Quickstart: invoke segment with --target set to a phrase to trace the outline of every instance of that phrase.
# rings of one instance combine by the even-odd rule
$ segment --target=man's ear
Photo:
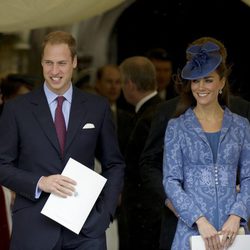
[[[136,89],[136,85],[130,80],[129,79],[127,83],[130,89],[131,90],[135,90]]]

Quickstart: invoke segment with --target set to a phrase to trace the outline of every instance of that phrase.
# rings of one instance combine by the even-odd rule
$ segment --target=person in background
[[[1,88],[1,84],[0,87],[0,114],[1,114],[3,106],[3,97]]]
[[[5,78],[1,79],[0,87],[1,89],[1,111],[3,107],[3,106],[6,101],[14,98],[17,96],[28,93],[29,92],[34,88],[34,82],[35,78],[31,76],[24,74],[15,74],[14,73],[7,75]]]
[[[0,233],[1,237],[0,244],[0,249],[7,250],[9,249],[10,233],[9,228],[9,224],[8,222],[6,202],[4,193],[3,188],[4,187],[0,186]],[[2,108],[3,102],[1,88],[0,91],[0,105],[2,111]]]
[[[249,218],[250,174],[250,125],[247,119],[230,111],[228,107],[228,78],[229,70],[226,63],[227,54],[225,46],[221,43],[205,37],[195,41],[186,49],[187,62],[181,73],[183,87],[174,118],[169,121],[165,135],[163,161],[163,185],[168,199],[172,205],[172,209],[178,217],[178,224],[171,250],[190,250],[190,236],[201,234],[207,250],[225,249],[232,245],[241,225],[247,229],[247,223]],[[237,192],[237,173],[239,173],[240,192]]]
[[[152,219],[153,217],[157,226],[158,224],[157,236],[159,244],[159,249],[164,250],[170,250],[176,229],[177,219],[176,215],[173,212],[165,203],[166,199],[166,195],[163,188],[162,181],[163,175],[162,171],[163,159],[163,153],[164,137],[165,131],[168,121],[172,116],[176,108],[177,102],[178,104],[179,97],[174,98],[160,104],[159,105],[153,118],[148,136],[146,140],[144,148],[139,161],[140,169],[140,174],[142,181],[142,186],[147,190],[148,196],[153,197],[149,200],[152,202],[147,205],[151,208]]]
[[[125,59],[120,65],[120,67],[122,78],[123,92],[126,99],[130,104],[134,106],[135,112],[135,116],[133,117],[132,128],[125,150],[124,154],[126,165],[125,172],[124,189],[123,189],[121,206],[123,209],[123,218],[127,222],[129,250],[140,249],[151,250],[158,249],[158,242],[155,236],[158,232],[155,232],[155,222],[150,213],[150,209],[146,204],[150,203],[150,198],[142,187],[139,168],[139,159],[147,138],[151,123],[152,117],[157,109],[157,105],[162,102],[162,100],[157,93],[156,74],[154,66],[150,60],[145,57],[140,56],[136,56]]]
[[[155,67],[156,71],[157,81],[157,90],[159,94],[160,97],[164,100],[168,100],[176,96],[177,96],[177,92],[175,88],[174,81],[172,80],[173,72],[173,61],[171,57],[164,48],[155,48],[146,52],[146,57],[151,60],[151,61]]]
[[[118,66],[113,64],[107,64],[97,69],[96,76],[96,83],[94,87],[97,94],[106,97],[109,103],[112,113],[113,122],[114,122],[118,138],[118,140],[121,152],[124,154],[124,150],[129,134],[131,130],[130,124],[132,117],[131,113],[126,111],[122,109],[117,106],[117,101],[121,94],[122,89],[121,80],[121,75],[120,70]],[[124,223],[121,223],[121,219],[120,215],[121,211],[120,202],[119,202],[116,214],[116,220],[118,217],[118,236],[119,248],[120,250],[124,249],[127,244],[126,233],[127,228],[124,228]],[[112,238],[110,238],[114,246],[116,233],[114,233],[114,229],[116,228],[116,221],[115,219],[110,228],[113,229],[113,233],[110,230]]]
[[[119,67],[115,65],[108,64],[98,68],[96,75],[96,82],[95,87],[96,93],[107,98],[108,102],[109,102],[112,113],[113,120],[115,125],[118,137],[119,145],[122,153],[124,152],[124,148],[128,138],[128,134],[130,133],[130,128],[129,124],[132,118],[132,114],[122,109],[117,106],[117,101],[120,95],[122,90],[121,79],[121,75]]]
[[[25,94],[31,91],[34,87],[34,78],[31,77],[31,76],[23,74],[9,74],[7,77],[2,79],[1,84],[1,88],[4,102],[11,99],[23,94]]]
[[[72,74],[77,65],[76,44],[75,40],[69,32],[55,31],[46,35],[43,42],[41,63],[45,80],[43,84],[35,90],[5,103],[0,122],[0,184],[16,192],[16,197],[13,207],[13,224],[10,249],[34,249],[47,250],[72,249],[83,250],[87,249],[100,250],[107,250],[105,232],[113,217],[118,203],[118,198],[123,186],[124,166],[124,161],[120,152],[108,102],[100,96],[85,93],[72,86]],[[93,170],[95,157],[101,162],[102,174],[107,180],[105,186],[97,200],[79,234],[76,234],[52,220],[42,214],[41,211],[50,194],[65,198],[72,195],[77,184],[73,179],[60,175],[70,157]]]
[[[76,78],[74,82],[73,81],[74,86],[83,91],[90,93],[96,94],[96,92],[92,83],[92,75],[93,73],[91,69],[85,69],[80,72],[79,73]]]
[[[95,88],[98,94],[99,94],[106,97],[111,105],[111,109],[114,110],[116,109],[116,102],[119,97],[121,93],[121,76],[119,68],[117,65],[107,64],[97,69],[96,76],[96,81]]]
[[[10,230],[9,226],[7,210],[8,208],[6,205],[6,200],[4,191],[2,186],[0,186],[0,249],[5,250],[9,250],[10,238]]]
[[[0,88],[1,90],[1,107],[2,109],[5,102],[18,96],[29,92],[34,88],[34,83],[31,77],[27,75],[23,74],[10,74],[1,80]],[[15,197],[15,193],[4,187],[0,187],[0,201],[1,199],[0,206],[0,222],[1,228],[0,239],[1,237],[0,244],[0,249],[4,250],[8,250],[9,248],[10,237],[12,225],[11,208],[13,204]]]

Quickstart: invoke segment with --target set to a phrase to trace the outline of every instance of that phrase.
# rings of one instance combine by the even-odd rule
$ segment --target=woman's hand
[[[219,234],[215,228],[211,225],[205,217],[200,217],[196,222],[199,232],[202,237],[204,241],[206,250],[223,250],[222,245],[220,241]]]
[[[230,246],[232,245],[239,230],[240,225],[240,221],[241,219],[239,216],[235,215],[230,215],[226,222],[224,224],[222,228],[221,233],[223,235],[222,242],[221,241],[222,246],[226,249]]]

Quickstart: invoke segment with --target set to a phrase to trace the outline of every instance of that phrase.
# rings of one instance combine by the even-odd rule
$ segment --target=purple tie
[[[63,101],[66,99],[62,96],[58,96],[57,99],[57,107],[55,113],[55,126],[57,134],[61,149],[61,153],[63,156],[64,147],[65,143],[66,131],[66,126],[64,116],[62,110]]]

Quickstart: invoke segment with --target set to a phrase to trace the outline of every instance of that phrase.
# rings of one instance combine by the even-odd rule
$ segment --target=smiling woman
[[[226,49],[220,41],[210,37],[203,37],[191,43],[186,52],[187,61],[182,71],[181,75],[184,80],[176,118],[170,120],[166,129],[164,147],[163,180],[165,192],[175,211],[178,216],[178,224],[171,250],[190,250],[189,240],[191,236],[200,234],[204,241],[206,248],[211,250],[227,248],[232,245],[238,232],[240,225],[244,226],[246,230],[249,217],[249,203],[248,198],[250,194],[250,171],[249,167],[250,157],[250,128],[249,121],[243,117],[231,112],[227,106],[228,102],[228,84],[227,79],[229,71],[226,62]],[[239,173],[240,192],[236,192],[237,173]],[[222,234],[222,241],[218,236]]]

